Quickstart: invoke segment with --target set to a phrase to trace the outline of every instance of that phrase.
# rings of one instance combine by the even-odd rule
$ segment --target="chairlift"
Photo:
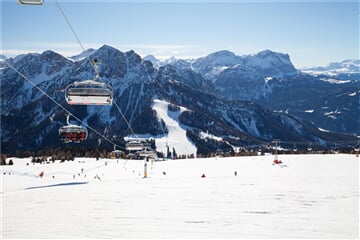
[[[84,80],[86,81],[76,82],[67,86],[65,90],[65,98],[68,104],[75,105],[111,105],[113,100],[113,91],[111,87],[107,84],[99,82],[92,80]]]
[[[68,104],[75,105],[111,105],[113,100],[113,90],[111,86],[105,83],[96,81],[99,77],[99,73],[97,63],[98,63],[97,59],[92,59],[90,61],[96,72],[96,76],[94,80],[86,80],[78,82],[74,82],[74,83],[67,86],[65,90],[65,98]]]
[[[136,156],[137,154],[138,156],[146,158],[157,159],[157,155],[155,151],[149,149],[146,149],[136,152]]]
[[[18,0],[18,3],[22,5],[42,5],[44,2],[44,0]]]
[[[86,140],[88,134],[87,129],[81,126],[73,125],[67,125],[69,126],[64,126],[59,129],[59,133],[60,139],[62,142],[67,143],[74,142],[79,143],[85,140]]]
[[[61,141],[65,143],[67,143],[74,142],[79,143],[87,139],[88,133],[87,129],[85,127],[72,124],[69,123],[69,116],[67,116],[67,125],[59,128],[59,136]]]
[[[116,149],[116,145],[114,145],[114,149],[111,153],[111,155],[110,153],[112,159],[116,159],[114,158],[118,159],[121,158],[124,154],[124,152],[120,150],[118,150]]]
[[[132,140],[126,143],[126,150],[131,151],[139,151],[144,149],[144,144],[139,140]]]

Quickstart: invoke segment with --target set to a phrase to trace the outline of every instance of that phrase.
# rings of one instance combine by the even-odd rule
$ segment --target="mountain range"
[[[359,73],[360,64],[360,60],[356,60],[344,60],[340,62],[333,62],[323,67],[319,66],[317,67],[303,68],[302,70],[305,72],[315,72],[318,74],[327,74],[332,75],[342,73],[351,73],[355,74]]]
[[[238,56],[228,51],[221,51],[213,53],[205,57],[193,60],[178,60],[171,58],[171,64],[181,69],[190,69],[201,75],[207,80],[213,83],[218,96],[224,96],[228,99],[252,101],[273,111],[288,113],[313,123],[320,128],[330,131],[359,135],[360,131],[359,91],[360,69],[360,60],[347,60],[337,63],[332,63],[324,67],[309,68],[297,70],[290,61],[289,55],[266,50],[254,55]],[[161,66],[168,64],[169,60],[162,62],[150,56],[144,58],[152,61],[154,66]]]
[[[359,71],[349,79],[337,78],[334,74],[330,76],[324,75],[317,76],[296,69],[291,62],[289,55],[266,50],[254,55],[238,56],[229,51],[219,51],[202,58],[187,60],[173,58],[162,62],[151,56],[142,58],[133,51],[123,52],[110,46],[105,45],[98,49],[90,49],[79,55],[68,58],[49,50],[39,54],[28,54],[1,60],[1,144],[2,152],[14,152],[18,150],[30,150],[34,151],[63,145],[58,138],[58,128],[66,124],[65,112],[10,68],[3,61],[13,66],[54,99],[80,119],[98,132],[120,145],[124,144],[123,137],[133,134],[122,113],[136,134],[150,136],[156,139],[168,137],[172,127],[169,123],[160,117],[159,109],[153,106],[160,100],[168,104],[168,114],[186,133],[188,141],[195,145],[199,154],[218,150],[231,151],[237,146],[265,144],[276,138],[289,143],[314,143],[323,144],[336,141],[357,141],[355,135],[359,135]],[[64,96],[64,90],[67,85],[75,81],[92,79],[96,76],[87,58],[98,60],[101,80],[112,86],[116,105],[108,106],[79,106],[67,105]],[[89,137],[83,144],[89,146],[111,146],[94,132],[89,131]],[[181,144],[172,139],[166,139],[173,147],[179,149]]]

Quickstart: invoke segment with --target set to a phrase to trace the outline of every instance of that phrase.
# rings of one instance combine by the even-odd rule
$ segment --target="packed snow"
[[[325,132],[330,132],[330,131],[325,129],[319,128],[318,128],[320,131]]]
[[[200,136],[201,139],[211,139],[217,141],[223,141],[223,138],[215,136],[215,135],[207,133],[209,132],[204,133],[206,132],[200,132],[199,136]]]
[[[350,83],[353,81],[349,80],[342,80],[327,78],[320,78],[321,81],[325,81],[333,84],[343,84]]]
[[[155,162],[146,162],[148,177],[144,178],[145,161],[141,160],[120,160],[81,158],[61,163],[34,164],[28,159],[11,158],[15,165],[10,166],[1,166],[1,238],[175,238],[359,238],[359,157],[350,154],[318,155],[278,155],[283,165],[272,165],[274,156],[241,157],[174,160]]]
[[[357,92],[352,92],[354,93],[347,94],[350,96],[356,96]]]
[[[177,154],[181,154],[189,155],[193,154],[196,155],[196,146],[187,138],[186,133],[187,127],[179,122],[178,118],[181,112],[188,110],[181,106],[179,111],[175,111],[173,112],[168,110],[169,103],[163,100],[155,99],[154,101],[153,108],[156,112],[159,119],[162,119],[165,123],[167,130],[168,128],[168,133],[162,137],[158,138],[155,138],[156,145],[156,149],[161,152],[165,154],[167,153],[167,146],[172,153],[173,148],[175,149]]]

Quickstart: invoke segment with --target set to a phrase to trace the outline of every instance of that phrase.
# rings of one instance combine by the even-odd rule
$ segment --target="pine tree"
[[[177,154],[174,147],[173,148],[173,154],[172,154],[174,159],[178,158],[177,157]]]
[[[167,158],[171,158],[171,154],[169,148],[169,146],[167,146],[167,155],[166,153]]]
[[[4,154],[1,154],[1,158],[0,165],[6,165],[6,157],[8,157]]]

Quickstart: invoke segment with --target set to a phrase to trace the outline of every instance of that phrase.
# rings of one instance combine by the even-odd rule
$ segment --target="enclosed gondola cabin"
[[[76,142],[74,143],[79,143],[85,140],[86,140],[87,136],[88,136],[88,132],[86,128],[81,126],[73,125],[66,125],[68,126],[64,126],[59,129],[59,136],[61,141],[65,143]]]
[[[41,5],[45,2],[42,0],[18,0],[18,3],[22,5]]]
[[[92,80],[86,80],[84,81],[78,82],[68,85],[65,91],[65,98],[68,104],[75,105],[111,105],[113,98],[113,92],[112,88],[108,85],[104,83],[99,82]]]

